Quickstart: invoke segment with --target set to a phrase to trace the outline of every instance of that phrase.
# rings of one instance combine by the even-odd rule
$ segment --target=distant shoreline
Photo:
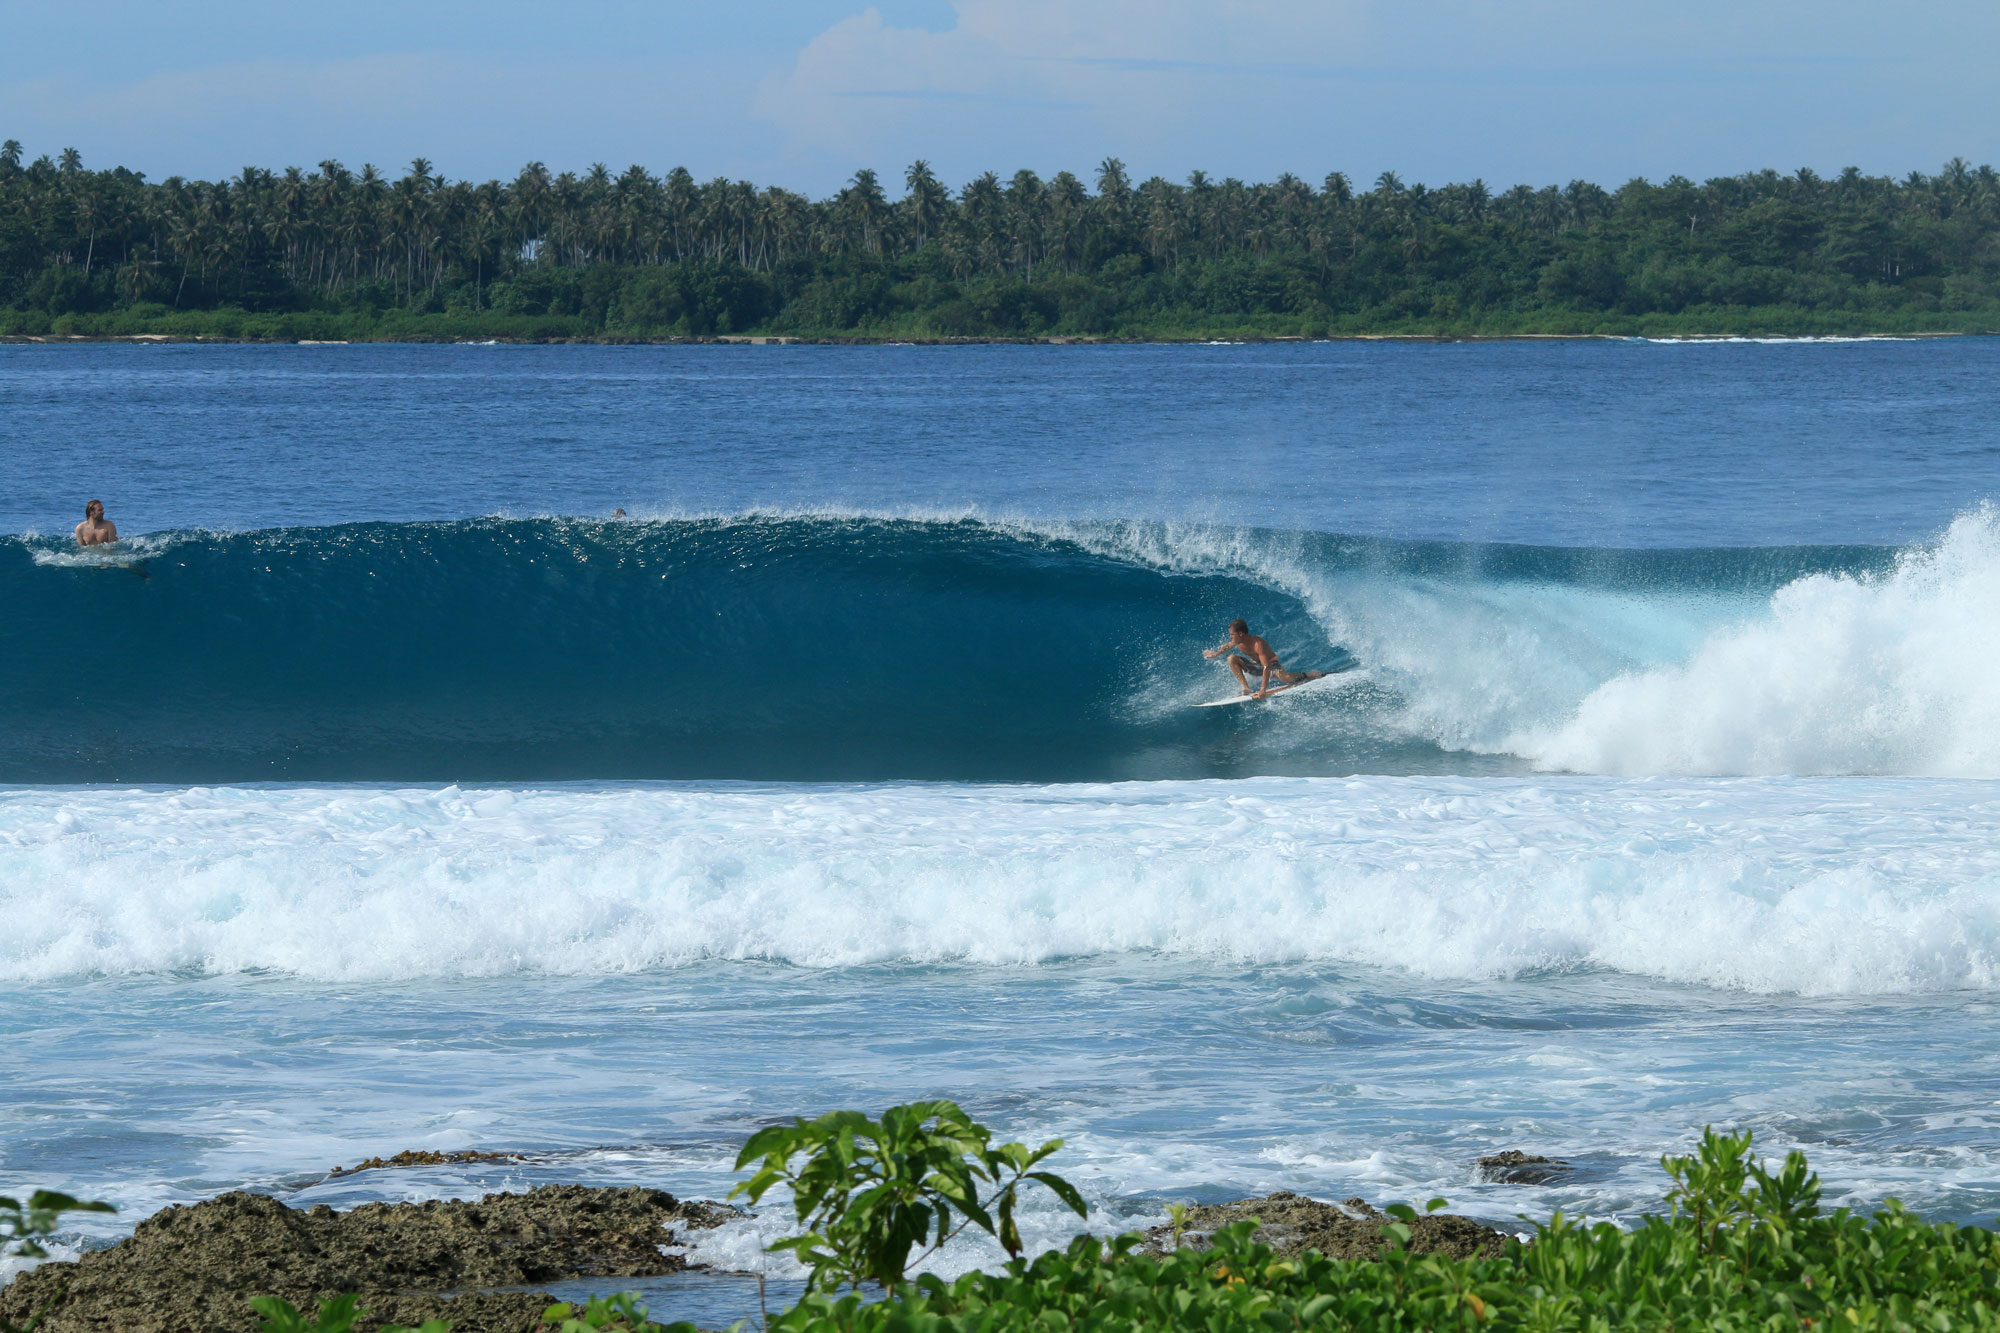
[[[2000,329],[1953,331],[1892,331],[1825,334],[1794,334],[1763,332],[1676,333],[1364,333],[1317,336],[1219,333],[1211,336],[1131,338],[1071,335],[904,338],[855,335],[823,336],[771,335],[538,337],[494,336],[486,339],[420,335],[324,339],[176,334],[0,334],[0,345],[175,344],[297,346],[397,345],[626,346],[768,345],[815,346],[984,346],[988,345],[1119,346],[1286,344],[1369,342],[1408,343],[1479,343],[1582,341],[1657,341],[1698,342],[1759,341],[1838,342],[1882,340],[1905,341],[2000,337]]]

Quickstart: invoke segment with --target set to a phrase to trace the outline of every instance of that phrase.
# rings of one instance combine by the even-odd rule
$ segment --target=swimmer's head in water
[[[85,514],[86,520],[94,520],[103,518],[104,508],[102,502],[96,499],[92,499],[86,503]]]

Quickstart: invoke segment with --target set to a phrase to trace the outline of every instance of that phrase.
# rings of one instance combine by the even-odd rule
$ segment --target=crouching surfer
[[[1270,693],[1275,682],[1280,689],[1324,676],[1323,672],[1316,670],[1298,673],[1285,670],[1266,641],[1250,632],[1246,621],[1239,619],[1229,624],[1229,638],[1222,646],[1203,652],[1206,658],[1212,659],[1226,655],[1228,665],[1246,696],[1253,693],[1248,674],[1256,674],[1260,681],[1254,697],[1263,698]]]

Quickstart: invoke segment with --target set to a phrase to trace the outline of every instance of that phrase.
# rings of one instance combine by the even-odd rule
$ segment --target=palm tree
[[[1004,200],[997,175],[989,170],[965,187],[959,200],[959,214],[973,260],[974,271],[1000,271],[1003,266],[1001,237],[1004,227]]]
[[[1031,171],[1024,169],[1015,174],[1005,192],[1005,231],[1008,262],[1021,266],[1024,277],[1032,282],[1034,264],[1042,252],[1046,189],[1039,177]]]
[[[130,259],[118,272],[119,286],[130,304],[137,304],[152,287],[157,279],[160,265],[153,259],[149,249],[142,245],[135,248]]]
[[[1051,180],[1045,196],[1047,224],[1046,244],[1064,273],[1073,273],[1083,254],[1090,214],[1090,199],[1081,181],[1065,169]]]
[[[902,211],[911,239],[913,249],[922,249],[942,226],[951,206],[948,192],[932,171],[927,161],[918,159],[905,172],[906,196],[902,203]]]
[[[1121,237],[1131,225],[1133,188],[1122,161],[1114,157],[1107,157],[1100,163],[1096,178],[1097,191],[1096,210],[1106,229]]]
[[[837,207],[848,232],[849,242],[853,247],[869,253],[879,253],[882,247],[882,230],[891,211],[875,171],[865,168],[856,172],[837,198]]]

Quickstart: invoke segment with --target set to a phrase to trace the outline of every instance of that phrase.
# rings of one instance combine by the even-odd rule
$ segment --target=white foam
[[[30,547],[31,560],[38,566],[64,568],[124,568],[137,561],[162,554],[184,535],[162,533],[133,536],[111,544],[52,548],[34,544],[34,534],[24,534],[19,540]]]
[[[1500,977],[1553,968],[1601,967],[1672,981],[1756,991],[1866,994],[2000,986],[2000,845],[1986,835],[2000,811],[2000,790],[1984,783],[1389,779],[1115,784],[1075,788],[937,787],[722,788],[582,786],[520,791],[352,788],[78,789],[0,793],[0,978],[21,981],[94,974],[271,970],[319,979],[615,973],[721,959],[768,959],[815,968],[902,961],[1026,965],[1066,957],[1141,951],[1228,961],[1330,960],[1392,966],[1431,978]]]
[[[1626,341],[1673,346],[1728,345],[1815,345],[1869,343],[1887,341],[1924,341],[1928,335],[1876,335],[1735,336],[1637,337]]]
[[[1332,643],[1347,648],[1395,693],[1401,708],[1374,719],[1376,725],[1471,752],[1519,755],[1548,770],[1621,775],[2000,775],[2000,578],[2000,512],[1985,506],[1960,517],[1937,541],[1905,552],[1883,576],[1810,575],[1765,596],[1430,577],[1322,567],[1301,535],[1165,523],[1066,525],[1041,529],[1170,572],[1233,574],[1298,597]]]
[[[1399,706],[1370,718],[1376,728],[1454,749],[1493,754],[1515,753],[1524,732],[1561,722],[1597,687],[1626,671],[1685,659],[1715,630],[1760,613],[1760,602],[1737,595],[1632,590],[1546,582],[1429,577],[1364,569],[1327,568],[1310,535],[1190,523],[1132,522],[1064,524],[1010,523],[1009,528],[1077,542],[1100,553],[1176,573],[1229,575],[1297,597],[1331,646],[1349,651],[1393,692]]]
[[[1937,544],[1908,552],[1882,577],[1811,576],[1779,590],[1762,616],[1709,633],[1685,662],[1621,674],[1596,688],[1557,726],[1525,729],[1506,745],[1545,766],[1597,773],[2000,775],[2000,544],[2000,526],[1992,509],[1960,517]]]

